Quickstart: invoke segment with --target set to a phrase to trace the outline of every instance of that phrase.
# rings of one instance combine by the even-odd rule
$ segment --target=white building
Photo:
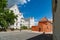
[[[9,9],[13,11],[15,15],[18,15],[17,20],[16,19],[14,25],[9,26],[12,28],[14,28],[17,29],[15,28],[20,29],[21,26],[27,26],[28,28],[32,28],[30,27],[34,26],[34,18],[29,18],[27,19],[23,17],[22,13],[20,13],[17,5],[16,4],[11,7]]]
[[[15,22],[13,26],[10,27],[21,29],[20,28],[21,18],[24,18],[22,14],[23,13],[20,13],[16,4],[12,6],[13,7],[8,8],[14,12],[14,14],[18,16],[16,21]]]
[[[24,21],[24,25],[28,27],[29,28],[30,28],[36,24],[33,23],[35,23],[34,21],[34,17],[29,17],[31,18],[25,18]]]

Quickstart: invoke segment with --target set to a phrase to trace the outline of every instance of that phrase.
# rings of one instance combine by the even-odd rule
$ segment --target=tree
[[[13,11],[7,10],[5,10],[4,13],[0,13],[0,26],[3,28],[8,28],[8,26],[13,25],[15,21],[16,18],[17,20],[17,15],[14,15]]]
[[[27,26],[21,26],[21,29],[27,29]]]
[[[0,12],[4,12],[3,11],[7,4],[7,0],[0,0]]]
[[[0,0],[0,25],[1,27],[6,29],[7,28],[9,27],[7,26],[13,25],[15,21],[16,18],[17,20],[17,15],[14,14],[12,10],[7,9],[3,9],[6,8],[7,4],[7,1],[5,0]]]

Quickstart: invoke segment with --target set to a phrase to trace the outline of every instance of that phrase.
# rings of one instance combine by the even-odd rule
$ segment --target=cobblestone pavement
[[[26,40],[35,36],[40,35],[40,33],[36,33],[29,31],[24,30],[20,32],[20,31],[7,32],[0,32],[0,40]]]

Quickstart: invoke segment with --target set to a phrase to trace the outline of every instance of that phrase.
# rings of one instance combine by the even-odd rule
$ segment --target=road
[[[35,36],[40,35],[40,33],[35,33],[30,31],[26,31],[24,30],[20,32],[20,31],[7,32],[0,32],[0,40],[26,40]]]

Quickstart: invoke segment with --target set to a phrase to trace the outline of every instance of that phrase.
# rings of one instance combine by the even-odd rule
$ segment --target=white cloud
[[[27,1],[30,2],[30,0]]]
[[[53,21],[53,19],[48,19],[49,21]]]
[[[23,5],[28,3],[29,2],[31,1],[29,0],[8,0],[7,4],[8,3],[7,7],[8,6],[9,7],[13,5],[18,4]]]
[[[21,5],[28,4],[26,3],[31,1],[30,0],[19,0],[19,2]]]
[[[25,0],[20,0],[20,4],[22,4],[22,5],[27,3],[27,1]]]

